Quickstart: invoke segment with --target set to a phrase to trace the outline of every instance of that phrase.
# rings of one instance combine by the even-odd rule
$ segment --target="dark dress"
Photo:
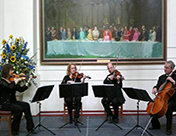
[[[174,93],[174,95],[169,99],[168,103],[168,107],[167,111],[165,115],[167,120],[166,125],[167,130],[170,129],[171,129],[172,119],[172,115],[173,111],[176,111],[176,93]],[[160,76],[158,80],[157,85],[153,87],[154,88],[156,87],[158,90],[159,88],[166,80],[167,77],[169,77],[165,75],[167,74],[164,74]],[[160,128],[160,124],[158,118],[154,117],[153,117],[151,121],[152,123],[153,128]],[[176,82],[176,76],[174,73],[172,77]],[[173,86],[176,87],[176,84]]]
[[[107,114],[107,118],[109,116],[113,116],[112,112],[109,105],[111,102],[114,110],[114,114],[115,112],[114,118],[118,118],[118,112],[119,106],[123,104],[125,101],[125,99],[121,90],[122,86],[122,81],[121,79],[119,83],[118,84],[117,79],[113,79],[113,80],[108,79],[108,76],[112,75],[114,73],[109,73],[111,74],[107,75],[106,79],[104,80],[104,84],[113,84],[118,87],[119,94],[122,94],[119,96],[117,96],[113,98],[103,98],[102,101],[103,106]]]
[[[79,118],[79,114],[81,106],[81,97],[72,97],[74,98],[70,97],[66,97],[68,98],[64,98],[64,100],[67,104],[69,114],[70,120],[72,120],[72,116],[73,104],[75,105],[75,109],[74,118],[77,118],[75,119]],[[73,81],[73,79],[71,79],[67,74],[63,79],[62,83],[61,84],[67,83],[67,81]],[[81,82],[81,79],[76,78],[75,82]]]
[[[15,82],[8,83],[6,80],[2,79],[1,78],[0,85],[0,103],[2,106],[2,110],[11,111],[13,114],[12,131],[17,132],[19,131],[20,123],[22,115],[23,111],[24,112],[26,120],[27,120],[27,125],[26,127],[28,131],[32,130],[34,126],[30,109],[30,105],[26,102],[17,101],[16,98],[15,93],[16,95],[16,91],[22,92],[26,90],[28,87],[24,85],[22,88],[18,83],[16,86]]]

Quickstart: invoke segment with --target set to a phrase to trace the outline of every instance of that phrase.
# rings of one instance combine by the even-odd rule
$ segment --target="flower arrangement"
[[[2,66],[5,64],[11,64],[13,66],[14,72],[14,73],[18,75],[19,74],[24,73],[26,75],[34,75],[35,70],[35,66],[36,64],[33,60],[33,59],[35,55],[33,55],[30,59],[27,55],[27,54],[29,51],[29,49],[27,47],[28,42],[24,42],[26,41],[22,38],[24,37],[16,38],[14,40],[13,35],[10,35],[8,41],[5,40],[5,38],[2,42],[3,47],[2,48],[1,59],[2,57],[0,64],[0,76],[1,78],[1,74]]]

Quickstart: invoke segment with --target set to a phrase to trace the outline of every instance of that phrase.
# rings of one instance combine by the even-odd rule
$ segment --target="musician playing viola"
[[[115,72],[117,71],[114,67],[112,63],[110,61],[107,65],[107,68],[110,74],[108,74],[104,81],[104,84],[113,84],[117,86],[118,86],[118,91],[120,91],[121,95],[122,96],[116,96],[113,98],[104,98],[102,99],[102,103],[107,115],[107,119],[109,123],[113,121],[116,123],[120,122],[119,121],[118,116],[118,112],[119,106],[123,104],[125,101],[125,99],[121,90],[122,86],[122,76],[119,71],[119,75],[114,73]],[[114,110],[114,116],[110,108],[110,104],[111,102]]]
[[[174,69],[175,65],[172,61],[171,62],[170,60],[165,63],[164,70],[165,74],[164,74],[160,76],[156,85],[156,86],[153,87],[152,93],[155,94],[158,92],[160,86],[167,80],[172,83],[173,87],[176,87],[176,76],[174,73],[170,78],[170,76],[172,73]],[[165,113],[167,121],[166,122],[166,134],[168,135],[172,134],[171,126],[172,122],[172,115],[173,111],[176,111],[176,93],[174,93],[172,97],[169,99],[168,104],[168,108],[166,114]],[[160,129],[160,124],[158,118],[154,117],[153,117],[151,121],[152,125],[152,127],[148,129]]]
[[[13,81],[10,80],[10,78],[14,71],[13,70],[13,66],[9,64],[5,64],[2,68],[2,75],[0,83],[0,108],[2,108],[2,110],[9,111],[11,111],[13,115],[12,128],[12,134],[15,135],[19,135],[20,125],[22,114],[24,111],[25,116],[27,123],[26,121],[27,126],[26,127],[28,131],[32,131],[33,134],[35,134],[38,132],[33,131],[34,125],[31,113],[30,106],[27,102],[17,101],[15,95],[16,91],[22,92],[26,90],[28,87],[28,85],[32,77],[32,74],[29,78],[26,84],[22,86],[19,84],[22,79],[21,78],[17,78]]]
[[[73,105],[73,100],[75,104],[75,110],[74,117],[75,125],[79,125],[77,124],[78,122],[79,114],[81,106],[81,97],[77,97],[71,98],[73,97],[67,97],[69,98],[64,98],[64,100],[66,103],[68,108],[69,118],[70,123],[74,122],[73,121],[72,115]],[[75,75],[77,74],[77,68],[75,64],[71,63],[70,63],[67,68],[67,75],[63,78],[62,83],[62,84],[67,83],[81,82],[84,83],[86,76],[84,75],[81,79],[80,77],[78,78],[79,75]]]

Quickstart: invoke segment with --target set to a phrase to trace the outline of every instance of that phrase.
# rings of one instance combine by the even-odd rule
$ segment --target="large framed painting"
[[[40,6],[40,40],[41,48],[40,52],[41,60],[41,64],[67,64],[71,62],[91,65],[94,64],[104,64],[111,61],[111,62],[121,64],[160,64],[166,62],[167,38],[167,0],[96,0],[40,0],[39,4]]]

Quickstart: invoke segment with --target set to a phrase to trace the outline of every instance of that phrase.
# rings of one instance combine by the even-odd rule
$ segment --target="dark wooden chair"
[[[0,110],[0,121],[8,121],[9,123],[9,132],[10,136],[11,136],[11,131],[12,131],[11,127],[11,123],[12,117],[11,119],[12,116],[11,111],[6,111]]]
[[[64,122],[66,122],[66,114],[68,117],[68,112],[67,105],[64,101],[64,105],[63,118]],[[80,112],[81,119],[81,123],[83,120],[83,113],[82,108],[82,104],[81,102],[81,108],[80,110],[81,114]],[[75,105],[73,105],[73,109],[75,109]],[[74,111],[72,111],[73,113],[74,116]]]
[[[121,121],[123,124],[123,104],[119,106],[119,113],[121,114],[119,114],[121,117]],[[106,111],[104,111],[104,121],[106,118]],[[113,109],[112,103],[110,103],[110,108]]]

